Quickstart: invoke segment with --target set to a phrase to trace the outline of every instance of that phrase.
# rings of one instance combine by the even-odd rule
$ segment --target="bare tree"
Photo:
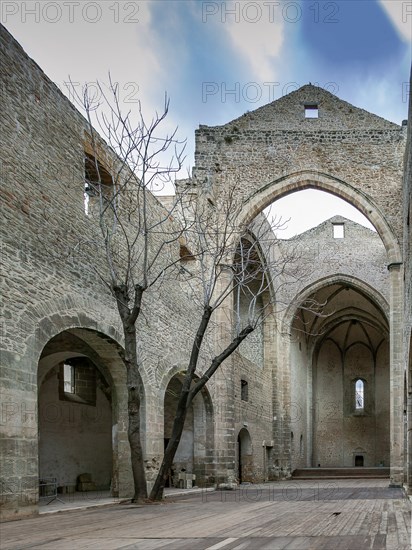
[[[246,226],[239,223],[242,205],[237,198],[237,186],[232,184],[216,202],[203,190],[196,192],[197,184],[189,179],[181,186],[169,208],[160,204],[151,193],[160,186],[173,185],[173,177],[182,168],[184,145],[176,139],[176,131],[162,137],[162,125],[168,112],[169,102],[165,99],[163,111],[146,123],[139,103],[137,113],[122,114],[116,85],[111,82],[108,88],[98,85],[98,101],[92,101],[88,88],[77,98],[86,115],[90,144],[85,156],[86,176],[85,198],[89,214],[94,220],[94,229],[78,246],[90,268],[108,288],[116,302],[123,328],[125,347],[123,358],[127,372],[129,437],[134,481],[134,501],[142,501],[147,497],[144,463],[140,433],[140,413],[138,335],[136,323],[144,308],[143,297],[167,276],[180,278],[183,295],[189,295],[199,314],[199,324],[194,332],[170,438],[150,496],[151,500],[160,500],[181,438],[188,409],[193,400],[223,363],[262,322],[273,310],[278,289],[295,277],[296,257],[289,252],[285,257],[278,246],[273,227],[263,214]],[[207,362],[205,350],[211,350],[214,331],[220,330],[216,323],[216,314],[222,307],[230,311],[230,330],[220,350]],[[101,138],[105,139],[111,150],[108,155]],[[96,252],[102,252],[100,261],[95,261]],[[185,242],[183,258],[178,254]]]
[[[99,83],[90,91],[86,86],[82,95],[76,94],[76,103],[82,107],[87,121],[87,145],[85,152],[85,208],[92,221],[90,233],[78,243],[77,252],[83,253],[83,260],[109,290],[115,300],[122,324],[125,344],[123,358],[127,373],[128,405],[128,433],[134,482],[134,501],[141,501],[147,497],[147,492],[140,429],[140,367],[137,349],[138,337],[136,323],[142,311],[144,294],[158,283],[179,264],[179,242],[185,228],[183,222],[177,223],[172,219],[177,203],[167,209],[157,201],[151,191],[166,186],[173,186],[175,175],[182,167],[185,144],[177,139],[175,130],[170,134],[164,133],[163,124],[170,108],[166,95],[162,111],[156,114],[150,122],[145,119],[139,102],[137,112],[122,114],[117,85],[111,81],[107,87]]]
[[[296,255],[290,252],[285,256],[281,251],[273,229],[263,214],[249,224],[239,225],[242,204],[237,200],[237,186],[233,185],[216,203],[206,196],[200,197],[191,205],[193,224],[188,232],[193,264],[188,266],[187,286],[190,290],[191,300],[198,305],[199,321],[184,374],[171,434],[156,480],[150,494],[152,500],[162,500],[164,489],[182,434],[187,413],[192,401],[216,372],[225,360],[233,354],[247,337],[258,328],[268,315],[273,315],[277,292],[282,285],[295,282],[298,275],[296,268]],[[201,359],[202,350],[208,345],[208,337],[218,328],[214,321],[217,310],[229,306],[231,330],[221,348],[209,362]],[[277,220],[278,227],[283,224]]]

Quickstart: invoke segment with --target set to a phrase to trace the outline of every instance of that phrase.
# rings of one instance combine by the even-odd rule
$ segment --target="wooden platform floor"
[[[410,503],[401,490],[388,488],[388,480],[342,480],[330,481],[295,480],[263,485],[245,485],[234,491],[207,493],[180,497],[162,504],[139,506],[123,504],[97,509],[41,515],[34,518],[4,523],[0,531],[0,546],[1,550],[22,549],[68,550],[79,549],[189,550],[294,549],[337,549],[383,549],[404,550],[411,548],[411,526]]]

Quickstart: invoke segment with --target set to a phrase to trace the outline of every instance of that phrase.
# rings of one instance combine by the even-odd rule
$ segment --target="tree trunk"
[[[147,498],[147,489],[143,453],[141,442],[140,419],[140,407],[141,403],[139,391],[141,387],[136,347],[137,342],[135,325],[127,322],[122,323],[124,327],[125,347],[125,354],[124,361],[126,366],[127,372],[128,404],[128,437],[131,453],[131,460],[134,484],[134,493],[133,502],[141,502]]]
[[[128,437],[131,454],[131,459],[134,487],[134,493],[133,502],[141,502],[147,498],[147,490],[143,452],[141,443],[140,420],[140,407],[141,403],[139,391],[141,387],[141,383],[137,353],[136,321],[140,312],[141,300],[144,289],[140,286],[135,286],[135,296],[133,310],[129,310],[129,293],[126,285],[113,285],[112,290],[116,299],[118,310],[122,321],[125,343],[125,352],[123,358],[126,367],[127,375],[128,403]]]
[[[187,408],[188,390],[185,391],[183,386],[177,407],[176,414],[173,424],[172,434],[166,449],[164,455],[160,468],[153,487],[150,494],[150,499],[156,501],[162,500],[165,485],[168,477],[169,471],[172,465],[182,434],[187,413]]]
[[[188,368],[185,375],[177,407],[170,440],[164,454],[163,460],[150,495],[150,500],[161,500],[163,497],[163,493],[168,474],[178,447],[183,430],[187,412],[190,388],[197,365],[198,358],[204,336],[210,320],[213,310],[208,304],[204,308],[201,320],[192,347]]]
[[[140,398],[138,388],[128,385],[128,437],[131,453],[131,459],[134,487],[134,493],[133,502],[141,502],[147,498],[147,489],[144,464],[140,430]]]

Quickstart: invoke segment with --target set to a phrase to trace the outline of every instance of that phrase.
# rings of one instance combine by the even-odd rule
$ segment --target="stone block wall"
[[[400,243],[402,239],[403,228],[399,214],[402,208],[402,178],[406,131],[397,125],[355,107],[339,99],[323,89],[311,85],[307,85],[281,99],[245,115],[225,125],[216,127],[200,126],[196,133],[195,169],[193,173],[199,185],[218,196],[235,183],[241,199],[249,202],[254,215],[278,196],[276,186],[280,193],[283,185],[293,175],[301,175],[299,185],[323,188],[320,180],[304,173],[312,172],[319,175],[329,175],[345,188],[348,195],[352,195],[353,204],[358,207],[360,203],[356,191],[360,191],[371,203],[371,212],[364,211],[365,215],[372,218],[378,213],[372,208],[375,204]],[[319,119],[305,119],[303,106],[308,103],[316,103],[319,107]],[[296,180],[288,191],[299,188]],[[263,197],[258,204],[258,197]]]
[[[38,364],[45,345],[59,333],[79,329],[77,336],[88,348],[87,354],[95,354],[101,368],[107,368],[115,394],[112,445],[117,454],[113,459],[116,474],[115,495],[126,496],[130,494],[131,482],[130,459],[128,455],[125,371],[118,350],[123,341],[122,330],[115,302],[105,286],[85,262],[85,257],[74,253],[71,245],[94,232],[96,219],[85,215],[83,202],[86,122],[81,115],[2,26],[0,32],[2,69],[1,82],[3,105],[1,162],[2,166],[2,258],[6,281],[4,286],[1,385],[5,399],[2,405],[2,450],[4,463],[2,488],[4,517],[11,517],[35,511],[38,497]],[[163,420],[157,412],[163,409],[164,394],[159,389],[163,378],[171,368],[185,368],[191,343],[200,315],[194,304],[182,298],[181,281],[167,280],[160,287],[144,297],[145,318],[139,321],[140,353],[142,363],[144,443],[149,471],[153,462],[157,465],[163,452]],[[164,215],[161,204],[153,197],[149,197],[150,210],[154,215]],[[93,260],[98,269],[105,270],[102,257],[98,250]],[[179,258],[179,246],[176,242],[176,257]]]
[[[405,468],[407,476],[408,490],[412,494],[412,439],[411,435],[412,421],[412,94],[409,92],[409,114],[407,125],[408,137],[404,160],[405,160],[403,205],[404,235],[404,278],[405,284],[404,305],[405,363],[405,368],[407,372],[408,387],[407,390],[407,423],[408,427],[407,438],[407,454],[405,462]],[[412,68],[409,89],[411,91],[412,81]]]

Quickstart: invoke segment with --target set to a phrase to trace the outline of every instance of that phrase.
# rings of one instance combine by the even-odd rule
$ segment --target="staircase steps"
[[[390,469],[386,467],[363,467],[341,468],[322,468],[318,467],[316,468],[307,468],[297,469],[293,471],[292,476],[295,479],[353,479],[378,478],[385,479],[390,477]]]

